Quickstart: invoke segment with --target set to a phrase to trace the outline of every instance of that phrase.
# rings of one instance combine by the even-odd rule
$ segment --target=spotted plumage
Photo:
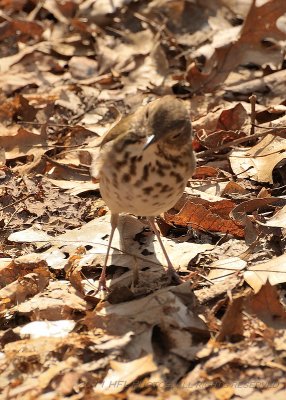
[[[153,218],[172,207],[179,199],[189,178],[193,173],[195,166],[195,159],[192,147],[192,129],[188,113],[182,101],[170,96],[166,96],[138,109],[135,113],[123,118],[102,140],[100,157],[97,166],[99,165],[100,189],[102,197],[111,211],[112,215],[112,236],[117,223],[118,214],[122,212],[148,217],[153,228],[157,234]],[[105,274],[107,257],[99,284],[105,286]],[[170,261],[166,255],[169,271],[174,272]]]

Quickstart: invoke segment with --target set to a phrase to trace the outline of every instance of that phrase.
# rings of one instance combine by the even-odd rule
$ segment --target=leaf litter
[[[284,0],[192,2],[182,1],[111,1],[41,2],[1,0],[0,101],[1,192],[0,203],[1,218],[0,341],[1,396],[6,399],[66,399],[117,398],[139,400],[154,398],[264,399],[285,397],[285,186],[285,24],[286,6]],[[107,274],[110,291],[102,300],[96,290],[110,235],[109,212],[100,197],[99,184],[90,178],[89,167],[97,155],[101,138],[121,116],[133,111],[142,104],[171,92],[183,98],[192,118],[198,165],[182,199],[158,220],[164,244],[184,283],[173,287],[164,274],[164,259],[159,246],[144,220],[126,215],[121,218],[108,262]]]

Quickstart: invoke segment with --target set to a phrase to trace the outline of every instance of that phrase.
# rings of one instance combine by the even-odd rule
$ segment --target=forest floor
[[[285,54],[286,0],[252,1],[127,0],[69,1],[0,0],[0,209],[1,213],[0,304],[0,399],[72,399],[115,399],[142,400],[159,399],[257,400],[285,398],[286,347],[286,254],[286,63]],[[107,270],[109,291],[103,299],[97,288],[110,234],[110,213],[100,196],[99,183],[90,177],[90,165],[98,154],[100,139],[120,118],[152,100],[170,94],[182,98],[189,111],[194,130],[193,146],[199,162],[182,198],[173,209],[158,217],[158,224],[168,253],[183,280],[182,284],[172,284],[166,279],[164,258],[157,241],[144,220],[128,215],[121,216]]]

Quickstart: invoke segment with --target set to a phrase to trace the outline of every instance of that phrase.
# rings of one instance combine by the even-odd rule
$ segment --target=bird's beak
[[[145,150],[153,144],[157,142],[157,139],[155,135],[154,134],[149,136],[148,136],[147,140],[143,148],[143,150]]]

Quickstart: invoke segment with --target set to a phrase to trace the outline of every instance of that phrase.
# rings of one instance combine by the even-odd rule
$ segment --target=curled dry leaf
[[[240,98],[245,98],[246,101],[248,101],[249,96],[255,93],[258,99],[260,104],[256,104],[256,118],[259,122],[263,122],[262,114],[266,115],[265,114],[265,107],[261,104],[270,105],[276,105],[276,103],[280,104],[274,107],[278,110],[282,110],[281,105],[285,98],[286,78],[286,70],[282,69],[272,73],[272,74],[249,80],[245,82],[230,84],[226,86],[226,95],[228,99],[237,99],[237,95]],[[271,109],[267,112],[271,113]],[[270,120],[274,119],[274,115]],[[264,95],[267,93],[267,96]]]
[[[209,149],[214,149],[214,150],[218,147],[226,144],[235,140],[246,136],[247,135],[243,132],[238,130],[237,131],[227,130],[218,130],[209,134],[206,133],[204,129],[201,130],[197,132],[197,136],[203,146]]]
[[[107,375],[102,382],[97,384],[95,388],[95,393],[114,394],[122,392],[124,389],[143,375],[156,371],[158,368],[157,364],[154,362],[152,353],[148,355],[126,363],[114,361],[110,362],[111,369],[108,371]]]
[[[264,263],[256,264],[258,265],[250,266],[244,273],[244,279],[254,290],[256,294],[261,288],[268,280],[271,285],[277,285],[277,284],[286,282],[286,271],[285,267],[286,259],[286,254],[282,255],[272,259]]]
[[[227,173],[226,172],[221,170],[218,168],[211,166],[204,165],[202,166],[197,166],[192,176],[192,179],[201,180],[199,179],[216,178],[222,177],[227,175]]]
[[[205,116],[193,122],[193,125],[196,130],[196,135],[204,146],[208,148],[214,148],[240,137],[244,137],[245,133],[239,131],[248,119],[247,111],[240,102],[234,106],[223,110],[220,109],[213,112],[210,112]]]
[[[22,314],[27,315],[32,320],[45,320],[52,321],[64,319],[74,319],[75,313],[79,312],[83,312],[89,308],[86,303],[74,288],[69,286],[67,281],[50,281],[47,289],[43,293],[39,292],[35,292],[33,297],[17,306],[17,311]]]
[[[286,329],[286,313],[285,309],[281,303],[279,299],[279,295],[276,287],[272,286],[270,282],[266,281],[264,285],[260,288],[259,292],[251,296],[247,299],[246,306],[247,311],[255,315],[268,325],[276,329]]]
[[[273,183],[273,177],[272,175],[274,167],[281,161],[286,158],[285,138],[278,137],[271,134],[269,134],[250,149],[246,149],[232,150],[229,159],[233,172],[241,178],[249,178],[255,181]]]
[[[0,290],[0,308],[2,312],[13,306],[19,305],[24,302],[29,298],[41,292],[48,286],[49,282],[51,276],[47,268],[43,267],[38,267],[31,273],[27,274],[15,281],[9,284]]]
[[[233,181],[229,181],[226,185],[221,194],[225,197],[226,196],[232,196],[237,195],[235,196],[244,195],[248,192],[247,191],[242,185],[238,183]]]
[[[19,20],[12,20],[3,22],[1,28],[0,40],[3,40],[13,36],[17,38],[17,41],[24,42],[28,41],[31,39],[39,39],[43,33],[43,29],[41,25],[37,22],[31,21],[26,21],[18,19]]]
[[[230,72],[234,70],[237,65],[242,65],[251,62],[260,65],[270,64],[269,62],[277,68],[282,61],[282,54],[280,46],[271,46],[268,48],[262,45],[264,40],[277,42],[280,40],[285,40],[285,33],[277,27],[277,20],[285,14],[286,8],[284,0],[270,0],[261,5],[257,5],[254,0],[241,28],[235,27],[231,29],[223,29],[219,31],[213,44],[213,51],[206,63],[206,71],[199,69],[192,62],[187,71],[187,79],[195,90],[204,87],[205,91],[210,91],[224,81]],[[257,21],[261,22],[258,27]]]
[[[272,227],[286,228],[286,205],[280,209],[270,218],[265,221],[267,222],[259,222],[260,224],[265,226]]]
[[[242,314],[244,297],[241,296],[234,299],[230,302],[224,315],[222,319],[222,323],[218,334],[216,340],[220,341],[234,339],[243,335],[243,325]]]
[[[267,197],[265,198],[258,198],[250,200],[243,202],[232,209],[230,213],[230,217],[234,219],[238,223],[245,226],[249,218],[247,214],[251,212],[251,214],[255,212],[256,215],[266,210],[273,210],[273,207],[278,206],[284,206],[286,202],[286,199],[282,198]],[[253,215],[252,217],[256,222],[262,223],[256,219],[255,219]],[[273,221],[273,225],[269,224],[268,226],[277,226]],[[283,214],[282,217],[283,219]]]
[[[10,133],[5,127],[5,131],[1,133],[0,140],[0,147],[4,148],[6,157],[8,160],[17,158],[22,156],[33,155],[34,157],[39,156],[43,154],[47,151],[48,145],[47,138],[45,132],[37,133],[33,133],[21,127],[14,126]]]
[[[189,198],[177,214],[172,214],[172,211],[165,213],[165,219],[167,223],[175,224],[185,226],[190,226],[195,229],[199,229],[204,231],[217,232],[228,234],[241,238],[244,236],[244,230],[241,224],[237,223],[230,219],[229,215],[235,206],[235,203],[229,200],[224,200],[211,202],[200,198]]]

